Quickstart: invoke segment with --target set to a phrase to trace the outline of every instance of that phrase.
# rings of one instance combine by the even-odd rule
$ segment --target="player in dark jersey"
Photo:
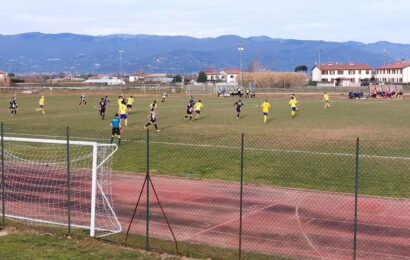
[[[13,96],[9,103],[10,105],[10,107],[9,108],[12,116],[15,116],[17,112],[17,103],[16,98],[17,97]]]
[[[187,105],[186,109],[187,108],[186,114],[184,118],[186,119],[189,118],[190,122],[192,122],[193,112],[194,103],[191,103],[191,102]]]
[[[149,121],[148,123],[144,125],[144,129],[148,129],[146,128],[151,125],[152,124],[153,124],[156,130],[156,132],[160,132],[160,130],[158,128],[156,120],[156,112],[155,108],[151,108],[149,113],[147,117]]]
[[[236,117],[239,121],[242,106],[244,106],[244,105],[241,100],[240,98],[238,101],[239,102],[234,103],[234,106],[236,106],[237,117]]]
[[[108,103],[111,103],[107,95],[106,97],[105,95],[104,99],[106,106],[107,107],[108,107]]]
[[[107,104],[104,98],[101,98],[101,101],[99,103],[99,110],[101,119],[104,120],[105,118],[105,114],[107,106]]]
[[[190,104],[191,102],[193,106],[195,103],[195,101],[192,95],[191,94],[189,101]]]

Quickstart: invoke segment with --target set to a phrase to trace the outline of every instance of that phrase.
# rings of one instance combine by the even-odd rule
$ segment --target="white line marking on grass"
[[[47,114],[47,110],[46,109],[46,113],[44,116],[38,112],[40,114],[33,114],[32,116],[28,117],[18,117],[20,116],[14,117],[19,120],[32,119],[49,118],[62,118],[72,116],[78,116],[79,114],[78,112],[74,113],[69,113],[54,115],[56,114]],[[81,113],[81,115],[85,115],[94,114],[98,115],[98,113],[94,112],[89,112],[85,113]]]
[[[312,241],[311,241],[309,237],[304,231],[300,220],[299,213],[299,208],[302,201],[300,200],[297,205],[295,209],[295,215],[298,225],[300,231],[310,247],[318,254],[321,259],[325,259],[325,258],[321,253],[315,246]]]
[[[312,155],[341,156],[348,157],[352,157],[356,156],[355,154],[343,153],[318,152],[295,150],[259,148],[245,147],[245,152],[246,150],[255,151],[277,152],[292,153]],[[233,149],[240,149],[240,147],[209,144],[196,144],[176,142],[160,142],[152,141],[149,143],[156,144],[173,145],[180,146],[201,147],[210,148]],[[362,154],[358,156],[361,158],[380,159],[403,160],[410,160],[410,157],[391,156],[371,155]],[[66,138],[66,136],[40,135],[42,134],[37,135],[33,134],[25,134],[13,133],[11,132],[10,134],[24,135],[31,136],[43,137],[52,138],[52,137],[57,138]],[[109,139],[100,138],[74,137],[70,138],[76,139],[89,140],[108,141]],[[124,139],[122,139],[122,143],[127,142],[145,144],[146,142],[145,140],[139,141]]]

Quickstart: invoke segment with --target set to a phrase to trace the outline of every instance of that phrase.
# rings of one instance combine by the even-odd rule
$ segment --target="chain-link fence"
[[[242,135],[223,135],[215,133],[187,134],[171,129],[164,129],[159,133],[152,131],[124,131],[119,148],[110,144],[111,133],[61,129],[50,134],[4,127],[1,136],[1,213],[7,219],[27,222],[31,225],[63,226],[69,232],[73,229],[95,230],[95,235],[120,244],[151,250],[201,258],[228,259],[262,259],[266,258],[327,259],[410,259],[410,193],[408,187],[410,180],[410,145],[403,141],[348,140],[342,141],[291,137]],[[94,155],[93,145],[104,145],[105,150],[99,147]],[[83,148],[77,145],[92,145]]]

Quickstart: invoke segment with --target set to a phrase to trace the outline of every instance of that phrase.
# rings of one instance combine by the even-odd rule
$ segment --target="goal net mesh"
[[[67,226],[70,217],[71,227],[76,228],[89,229],[92,236],[102,236],[121,232],[121,227],[115,213],[112,190],[112,157],[117,149],[117,145],[107,145],[92,143],[70,141],[69,150],[62,140],[49,140],[14,138],[4,137],[4,184],[5,214],[8,218],[25,222],[63,226]],[[68,172],[70,176],[70,185],[68,185]],[[67,207],[70,206],[70,215]]]

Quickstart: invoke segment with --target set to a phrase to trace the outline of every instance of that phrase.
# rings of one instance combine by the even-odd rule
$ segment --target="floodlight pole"
[[[119,50],[118,53],[119,53],[120,65],[120,79],[124,78],[123,77],[123,58],[124,50]]]
[[[244,50],[242,41],[239,42],[238,52],[239,50],[240,62],[240,69],[241,87],[243,87],[243,54]]]
[[[319,63],[319,67],[321,64],[321,55],[323,51],[322,49],[319,49],[319,61],[318,59]]]

